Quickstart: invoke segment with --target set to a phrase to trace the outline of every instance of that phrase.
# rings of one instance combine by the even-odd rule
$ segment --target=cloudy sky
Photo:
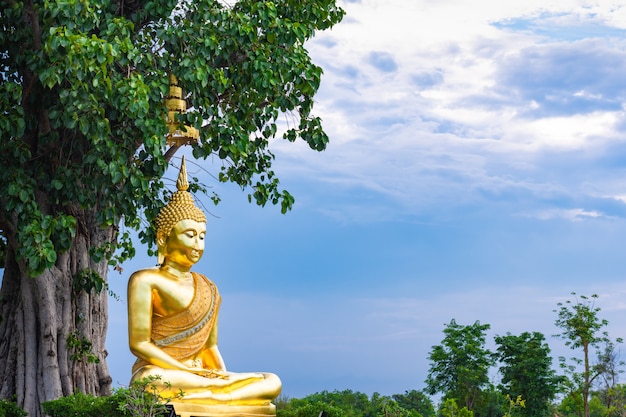
[[[496,334],[543,331],[555,355],[570,354],[553,335],[556,303],[569,298],[570,292],[601,295],[597,303],[613,337],[626,337],[626,96],[626,8],[621,1],[533,0],[353,0],[341,2],[348,14],[340,25],[316,37],[308,46],[315,61],[325,72],[315,108],[332,140],[326,152],[316,153],[299,144],[276,142],[276,169],[284,186],[297,198],[293,212],[282,216],[277,208],[248,205],[246,195],[234,186],[207,181],[223,197],[223,203],[210,209],[206,254],[196,269],[215,280],[224,298],[220,319],[220,349],[231,371],[272,371],[282,378],[285,396],[297,397],[323,390],[348,389],[369,393],[391,394],[422,388],[429,366],[428,351],[441,341],[444,324],[454,318],[459,324],[490,323],[489,345]],[[110,302],[109,363],[116,385],[127,384],[133,359],[127,349],[125,285],[131,271],[156,263],[140,255],[109,278],[120,299]],[[189,172],[203,173],[191,161]]]

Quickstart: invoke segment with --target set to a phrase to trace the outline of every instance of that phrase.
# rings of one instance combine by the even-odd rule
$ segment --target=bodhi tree
[[[318,30],[328,29],[340,21],[344,12],[331,0],[242,0],[230,2],[211,0],[0,0],[0,167],[0,250],[4,263],[0,303],[0,398],[14,397],[34,417],[41,415],[39,403],[78,391],[94,394],[108,394],[112,385],[106,363],[105,336],[107,324],[106,286],[108,269],[135,255],[128,230],[136,229],[145,243],[153,236],[144,219],[152,220],[164,197],[163,175],[176,146],[168,149],[165,139],[169,74],[176,75],[190,111],[176,117],[175,123],[200,129],[200,140],[192,146],[195,158],[215,156],[224,162],[217,177],[223,182],[233,182],[251,191],[248,198],[263,206],[268,202],[279,205],[284,213],[292,207],[293,197],[281,188],[272,168],[273,154],[269,148],[271,141],[304,139],[313,150],[325,150],[328,139],[312,109],[322,70],[312,62],[304,44]],[[288,123],[277,128],[283,117]]]

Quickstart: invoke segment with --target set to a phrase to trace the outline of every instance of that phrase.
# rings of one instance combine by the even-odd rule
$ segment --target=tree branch
[[[166,162],[169,162],[176,152],[180,147],[179,145],[173,145],[168,149],[164,155],[164,158]]]

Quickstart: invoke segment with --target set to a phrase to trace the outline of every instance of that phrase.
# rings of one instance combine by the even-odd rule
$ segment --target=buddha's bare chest
[[[182,284],[178,282],[171,282],[168,280],[161,283],[153,289],[153,314],[163,317],[176,314],[188,308],[194,298],[195,290],[193,283],[189,284]]]

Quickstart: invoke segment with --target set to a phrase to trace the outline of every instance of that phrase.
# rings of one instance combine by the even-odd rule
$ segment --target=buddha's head
[[[204,234],[206,231],[206,217],[202,210],[197,207],[194,202],[193,197],[189,191],[187,191],[189,187],[184,157],[183,157],[177,183],[177,190],[179,191],[174,192],[170,200],[160,211],[155,219],[156,236],[156,240],[158,251],[158,263],[163,264],[165,257],[172,248],[183,244],[190,244],[186,240],[187,238],[191,239],[193,235],[204,238]],[[200,252],[198,258],[203,254]]]

